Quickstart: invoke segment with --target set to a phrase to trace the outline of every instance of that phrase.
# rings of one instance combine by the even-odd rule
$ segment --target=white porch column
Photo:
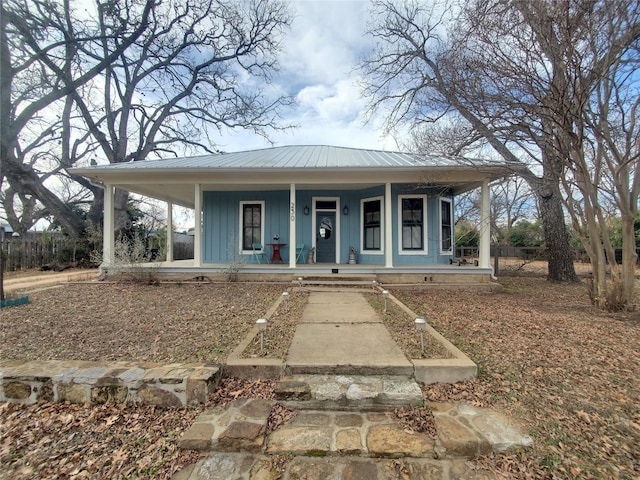
[[[104,202],[103,225],[103,266],[109,266],[115,263],[114,249],[115,251],[114,228],[114,187],[110,184],[104,184]]]
[[[166,249],[166,262],[173,262],[173,221],[172,214],[173,206],[172,202],[167,202],[167,226]]]
[[[292,183],[290,186],[290,215],[289,238],[289,267],[292,268],[296,267],[296,198],[296,186]]]
[[[389,268],[393,267],[393,249],[394,251],[393,240],[392,215],[392,198],[391,183],[385,183],[385,197],[384,210],[385,218],[384,222],[385,228],[385,241],[384,245],[385,251],[385,267]]]
[[[490,192],[488,183],[485,179],[482,184],[481,189],[480,220],[480,224],[479,228],[480,232],[479,247],[479,266],[487,269],[490,265]]]
[[[195,184],[195,198],[194,205],[195,213],[194,246],[194,267],[200,267],[202,263],[202,197],[201,184]]]

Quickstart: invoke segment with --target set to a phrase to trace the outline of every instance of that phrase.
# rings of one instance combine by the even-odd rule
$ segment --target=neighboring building
[[[231,264],[243,263],[243,274],[319,274],[346,271],[396,277],[401,275],[434,280],[432,274],[481,276],[487,281],[491,272],[489,258],[489,181],[511,174],[511,165],[498,161],[436,156],[324,146],[286,146],[259,150],[78,168],[74,172],[106,186],[104,269],[113,266],[113,188],[117,187],[195,210],[195,224],[203,227],[194,229],[194,259],[189,263],[168,261],[161,268],[168,273],[220,272]],[[450,265],[454,259],[454,204],[456,195],[478,187],[482,187],[481,228],[478,267],[462,268]],[[283,265],[267,264],[274,256],[274,247],[280,254]],[[358,265],[348,265],[351,250]]]

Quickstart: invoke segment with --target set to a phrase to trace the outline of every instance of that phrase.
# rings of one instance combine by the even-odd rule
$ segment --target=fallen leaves
[[[177,448],[177,440],[182,433],[194,420],[199,410],[193,408],[164,410],[140,405],[102,405],[92,406],[42,403],[30,406],[7,404],[0,411],[0,463],[3,467],[0,478],[124,478],[128,475],[149,476],[152,470],[154,478],[170,478],[175,471],[193,460],[193,453],[180,453]]]
[[[287,303],[281,302],[277,309],[271,317],[266,331],[263,338],[263,351],[260,350],[260,335],[256,335],[252,342],[251,341],[240,357],[245,358],[259,357],[274,358],[284,360],[286,356],[300,318],[307,303],[309,293],[302,291],[295,291],[290,293]]]
[[[426,401],[463,402],[482,407],[492,406],[512,416],[535,440],[535,448],[511,454],[497,454],[476,458],[474,464],[505,479],[640,479],[640,385],[639,314],[610,315],[591,309],[583,285],[552,285],[538,277],[500,277],[506,292],[495,294],[438,290],[426,292],[393,292],[413,310],[427,316],[434,327],[479,364],[479,378],[453,385],[437,384],[422,387]],[[239,284],[151,286],[99,285],[67,286],[30,295],[33,303],[3,314],[0,324],[0,358],[49,358],[218,362],[224,359],[282,292],[281,284]],[[203,409],[241,398],[274,398],[274,382],[224,379],[205,407],[161,410],[152,407],[111,405],[89,407],[64,404],[41,404],[28,407],[0,403],[0,478],[170,478],[176,470],[199,459],[199,454],[177,450],[177,439]],[[404,413],[407,429],[423,428],[426,412]],[[394,475],[410,475],[410,465],[396,459],[389,466]],[[288,413],[275,409],[274,424],[286,422]],[[407,342],[416,340],[414,328],[406,329]],[[285,466],[286,457],[273,462]]]
[[[640,449],[640,431],[632,425],[640,422],[640,384],[638,378],[640,355],[637,345],[640,323],[622,315],[606,314],[591,308],[584,285],[551,285],[543,277],[500,277],[505,289],[504,293],[466,292],[462,302],[458,291],[431,290],[426,297],[423,292],[399,291],[394,293],[413,310],[425,312],[436,329],[479,364],[479,378],[453,385],[437,384],[423,386],[425,400],[442,402],[463,402],[484,407],[494,407],[510,415],[532,435],[536,447],[514,454],[498,454],[476,459],[478,465],[499,475],[515,479],[552,479],[556,478],[633,479],[640,478],[640,466],[637,453]]]
[[[427,406],[405,406],[407,407],[396,408],[393,414],[394,418],[398,421],[399,425],[409,433],[425,433],[435,439],[437,435],[434,418],[431,409]]]
[[[272,408],[269,417],[267,421],[267,432],[271,432],[279,428],[284,425],[288,424],[297,414],[294,410],[287,408],[280,404],[275,404]]]
[[[265,283],[247,285],[238,283],[145,285],[137,284],[70,284],[29,294],[31,303],[11,310],[10,315],[0,312],[0,359],[13,359],[116,360],[166,362],[203,362],[222,363],[255,324],[255,320],[263,316],[283,291],[282,285]]]

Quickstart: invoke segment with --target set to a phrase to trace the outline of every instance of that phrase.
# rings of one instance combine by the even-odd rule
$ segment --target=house
[[[158,272],[177,275],[211,275],[224,271],[232,264],[241,266],[242,273],[262,278],[343,273],[383,276],[390,281],[453,282],[488,282],[492,272],[489,259],[489,182],[510,174],[513,166],[501,161],[448,157],[326,146],[284,146],[258,150],[77,168],[73,171],[105,186],[105,232],[103,269],[114,268],[113,191],[117,187],[167,202],[170,228],[172,204],[182,205],[195,210],[194,248],[194,260],[175,262],[170,253]],[[482,188],[481,237],[478,261],[462,268],[455,263],[454,226],[455,195],[478,187]]]

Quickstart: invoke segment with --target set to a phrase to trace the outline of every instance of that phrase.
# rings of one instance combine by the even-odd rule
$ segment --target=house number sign
[[[292,202],[290,204],[290,219],[292,222],[295,221],[295,204],[296,203]]]

